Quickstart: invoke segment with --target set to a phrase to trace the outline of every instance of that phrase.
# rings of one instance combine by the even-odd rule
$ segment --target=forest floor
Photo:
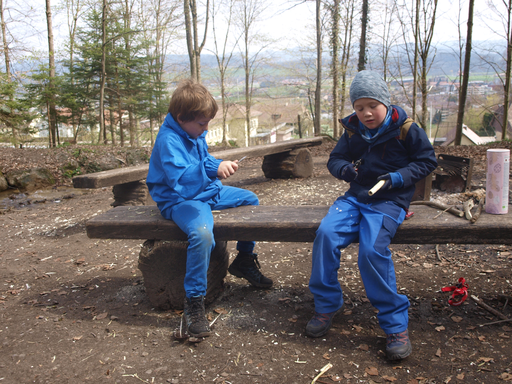
[[[316,383],[494,383],[512,380],[512,323],[498,322],[498,318],[469,299],[457,307],[448,305],[449,293],[439,293],[442,287],[453,285],[463,276],[469,285],[469,293],[512,319],[512,303],[498,301],[498,295],[512,296],[512,245],[392,245],[399,291],[410,298],[410,335],[413,345],[413,355],[399,362],[388,362],[384,354],[385,336],[378,324],[375,311],[366,297],[357,266],[357,244],[343,250],[339,278],[344,293],[345,305],[325,337],[315,339],[304,336],[305,325],[313,313],[313,298],[307,287],[311,265],[311,243],[258,242],[256,251],[264,273],[275,281],[271,289],[259,290],[228,274],[223,294],[207,308],[209,318],[217,318],[212,336],[199,343],[174,339],[173,332],[180,325],[181,313],[173,311],[160,311],[152,308],[144,293],[144,281],[137,267],[138,255],[143,241],[89,239],[85,232],[86,220],[110,209],[113,200],[111,188],[69,192],[69,182],[61,179],[52,199],[30,199],[38,193],[30,193],[23,198],[24,204],[12,204],[0,214],[0,383],[189,383],[202,382],[227,383],[310,383],[325,365],[333,365]],[[246,159],[236,174],[224,183],[255,191],[263,205],[329,205],[347,189],[345,183],[333,178],[326,169],[326,162],[334,144],[327,142],[313,149],[314,175],[306,179],[270,180],[265,178],[261,169],[262,158]],[[459,147],[441,151],[474,159],[473,189],[485,187],[485,147]],[[37,160],[41,153],[25,149],[13,149],[2,157],[20,163]],[[457,200],[459,196],[432,190],[432,198]],[[235,243],[228,243],[233,258]]]

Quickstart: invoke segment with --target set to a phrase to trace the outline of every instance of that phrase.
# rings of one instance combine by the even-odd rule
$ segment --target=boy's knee
[[[247,191],[249,192],[246,198],[247,205],[259,205],[259,200],[257,196],[254,192],[251,191]]]
[[[190,233],[189,240],[189,242],[193,242],[197,243],[206,248],[211,248],[215,243],[214,244],[214,239],[213,232],[210,230],[205,226],[201,227],[199,227]]]

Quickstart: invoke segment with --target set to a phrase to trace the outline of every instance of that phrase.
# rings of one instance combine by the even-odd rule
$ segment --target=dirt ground
[[[512,380],[512,322],[498,322],[499,318],[469,299],[457,308],[448,304],[450,294],[438,292],[443,287],[453,285],[463,276],[469,285],[469,293],[511,318],[511,303],[499,301],[498,295],[512,296],[512,247],[501,245],[392,245],[400,292],[410,298],[410,335],[413,345],[413,355],[402,361],[389,363],[384,355],[385,337],[377,322],[375,310],[368,301],[357,268],[357,244],[343,250],[339,278],[344,291],[345,305],[326,337],[315,339],[304,336],[304,328],[313,312],[313,299],[307,287],[311,260],[311,243],[258,243],[256,249],[264,273],[275,281],[269,290],[255,290],[243,280],[227,275],[224,294],[206,309],[211,319],[217,318],[212,336],[199,343],[176,340],[172,333],[180,324],[181,313],[154,310],[145,296],[142,276],[136,265],[142,241],[88,239],[85,232],[85,221],[107,210],[113,200],[110,189],[69,192],[59,187],[62,197],[5,211],[0,217],[0,383],[187,383],[204,382],[227,383],[311,383],[325,365],[333,364],[316,383],[494,383]],[[225,183],[255,191],[264,205],[308,204],[329,205],[346,189],[346,184],[331,177],[326,168],[327,157],[334,144],[327,143],[312,150],[315,164],[314,176],[307,179],[267,180],[261,170],[261,158],[245,160],[239,172]],[[458,149],[456,155],[465,154],[475,159],[474,188],[485,186],[485,149]],[[432,198],[448,198],[434,189]],[[232,257],[235,245],[229,243]]]

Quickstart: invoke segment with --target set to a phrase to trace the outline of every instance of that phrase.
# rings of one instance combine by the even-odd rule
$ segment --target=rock
[[[51,186],[55,184],[55,179],[49,170],[45,168],[38,168],[21,171],[16,171],[9,173],[6,177],[8,184],[22,191],[31,191],[39,189],[45,187]]]
[[[9,186],[7,181],[5,177],[4,177],[2,173],[0,173],[0,191],[4,191],[8,189]]]

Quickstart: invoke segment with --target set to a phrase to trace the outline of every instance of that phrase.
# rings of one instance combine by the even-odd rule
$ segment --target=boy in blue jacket
[[[388,247],[399,226],[403,221],[415,190],[415,184],[433,171],[437,164],[434,150],[425,132],[414,122],[407,131],[401,128],[407,118],[405,111],[397,106],[391,105],[388,86],[378,73],[365,70],[356,75],[350,87],[350,96],[355,112],[341,121],[345,131],[330,155],[327,166],[332,175],[349,183],[350,187],[346,193],[335,201],[322,221],[317,232],[313,247],[312,269],[309,287],[314,296],[315,314],[306,327],[306,336],[317,337],[325,335],[331,326],[333,318],[343,305],[343,297],[338,277],[340,262],[340,250],[355,241],[359,241],[358,265],[368,299],[379,312],[377,316],[381,327],[387,335],[386,353],[389,360],[403,359],[411,354],[412,348],[408,333],[408,312],[409,302],[406,296],[397,293],[396,277],[391,253]],[[377,192],[370,196],[368,191],[382,179],[385,183]]]
[[[259,205],[259,200],[253,192],[239,188],[222,185],[220,180],[232,176],[238,170],[238,161],[225,161],[219,160],[209,154],[205,137],[207,133],[210,120],[214,118],[218,110],[217,103],[205,87],[191,80],[185,80],[180,83],[171,98],[167,116],[159,131],[153,148],[146,182],[150,193],[157,205],[163,217],[176,223],[188,236],[186,271],[184,282],[186,297],[184,303],[184,313],[189,335],[196,337],[205,337],[210,335],[209,324],[205,316],[204,299],[207,288],[207,273],[211,252],[215,246],[212,211],[245,205]],[[253,251],[256,243],[249,241],[239,241],[237,245],[238,255],[229,267],[228,271],[235,276],[247,279],[252,285],[261,288],[268,288],[272,286],[272,280],[260,274],[257,256]]]

